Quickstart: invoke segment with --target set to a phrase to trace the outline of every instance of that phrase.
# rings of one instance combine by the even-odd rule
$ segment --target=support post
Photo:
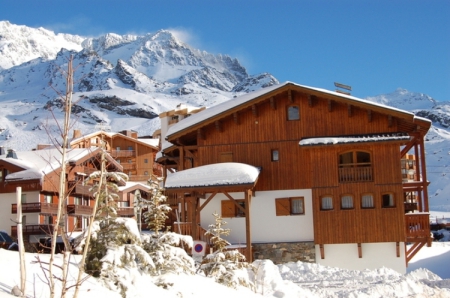
[[[22,188],[17,186],[16,190],[17,212],[17,232],[19,252],[20,266],[21,285],[20,289],[22,293],[23,296],[25,296],[26,284],[26,280],[25,257],[25,249],[23,241],[22,226],[22,200],[21,202],[22,194]]]
[[[253,259],[252,258],[252,252],[251,231],[251,211],[250,213],[251,207],[251,190],[247,190],[246,192],[245,190],[245,212],[246,232],[246,259],[248,263],[252,263]]]

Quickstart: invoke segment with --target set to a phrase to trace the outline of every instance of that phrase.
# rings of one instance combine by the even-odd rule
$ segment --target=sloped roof
[[[413,113],[365,100],[352,96],[328,90],[301,85],[290,82],[286,82],[281,84],[271,86],[234,98],[193,115],[171,126],[168,131],[166,139],[170,139],[178,137],[196,128],[229,115],[247,107],[251,104],[290,89],[301,92],[307,92],[314,95],[326,97],[338,101],[382,112],[413,121],[415,117]],[[420,118],[424,121],[428,120]]]
[[[113,138],[118,137],[133,141],[144,145],[153,147],[156,151],[157,149],[158,151],[159,139],[153,139],[135,138],[127,136],[121,133],[113,132],[100,131],[96,131],[96,132],[81,136],[81,137],[73,139],[70,143],[71,146],[83,140],[88,139],[89,139],[95,136],[104,134],[106,136],[110,138]]]
[[[166,190],[176,189],[180,189],[210,187],[238,186],[251,185],[255,184],[259,175],[259,169],[253,166],[245,164],[228,162],[230,163],[224,163],[212,164],[189,169],[170,174],[166,179],[164,186]]]
[[[20,180],[41,179],[46,175],[60,168],[61,164],[62,153],[60,148],[46,148],[46,149],[31,151],[22,151],[16,152],[17,158],[7,158],[6,155],[1,155],[0,160],[10,164],[14,165],[23,169],[23,171],[12,173],[5,177],[6,180]],[[102,149],[98,148],[79,148],[75,149],[69,149],[66,153],[66,164],[73,162],[77,163],[80,160],[93,154],[96,154]]]

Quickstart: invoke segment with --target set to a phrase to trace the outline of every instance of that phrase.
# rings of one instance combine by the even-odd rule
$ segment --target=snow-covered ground
[[[433,242],[432,247],[424,247],[413,259],[409,265],[407,274],[402,275],[393,270],[386,268],[362,271],[341,269],[300,262],[275,265],[270,261],[266,260],[253,262],[257,272],[256,277],[250,278],[256,283],[256,293],[246,288],[232,289],[216,283],[211,279],[200,275],[165,275],[157,278],[141,275],[133,276],[135,287],[129,297],[231,297],[235,298],[268,297],[401,297],[450,297],[450,232],[444,230],[445,237],[440,242]],[[19,258],[17,252],[0,249],[0,297],[11,297],[10,292],[13,287],[20,284]],[[27,280],[27,297],[49,297],[48,287],[42,270],[38,264],[33,264],[37,255],[33,254],[26,254]],[[82,285],[79,297],[85,298],[94,297],[120,297],[119,293],[115,293],[103,287],[95,278],[90,277]],[[72,281],[77,277],[77,263],[80,256],[72,256],[68,279]],[[450,219],[450,213],[431,213],[434,217]],[[163,281],[170,286],[166,289],[158,287],[154,284]],[[48,260],[48,255],[39,255],[42,261]],[[67,297],[72,297],[74,289],[71,288]]]

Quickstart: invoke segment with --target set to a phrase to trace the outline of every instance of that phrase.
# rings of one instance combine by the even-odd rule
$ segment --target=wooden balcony
[[[113,158],[122,157],[132,157],[136,156],[135,150],[112,150],[111,149],[110,154]]]
[[[135,170],[136,168],[136,164],[132,163],[122,163],[121,166],[122,166],[124,171],[127,170]]]
[[[26,236],[29,235],[51,235],[53,232],[54,226],[52,225],[46,224],[42,224],[40,225],[26,225],[22,227],[22,234]],[[11,236],[13,237],[17,237],[17,226],[11,226]]]
[[[93,197],[93,193],[89,190],[92,188],[92,185],[84,185],[80,182],[74,181],[69,181],[69,188],[71,191],[72,195],[76,194],[91,197]]]
[[[338,169],[339,181],[340,183],[355,182],[368,182],[373,181],[373,174],[372,167],[368,166],[363,166],[365,167],[342,167]]]
[[[58,204],[41,202],[36,202],[38,203],[23,203],[22,206],[22,213],[36,213],[52,215],[56,215],[58,211]],[[17,204],[12,204],[11,213],[13,214],[17,214]]]
[[[145,182],[149,180],[150,179],[150,175],[129,175],[129,181],[138,181]]]
[[[118,207],[117,210],[117,216],[122,217],[133,217],[135,215],[134,212],[134,208],[132,207]]]
[[[78,205],[70,204],[68,205],[67,206],[67,212],[69,216],[91,216],[93,211],[93,207],[84,205]]]

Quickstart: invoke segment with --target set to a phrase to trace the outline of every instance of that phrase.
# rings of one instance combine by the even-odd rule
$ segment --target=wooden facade
[[[217,107],[199,114],[186,125],[180,123],[168,132],[167,140],[175,145],[167,149],[159,160],[168,170],[175,167],[177,171],[205,165],[231,161],[252,165],[261,169],[258,181],[253,191],[300,189],[311,189],[313,194],[314,242],[322,247],[326,244],[351,243],[406,242],[428,243],[430,237],[424,233],[416,237],[410,237],[404,203],[407,193],[413,192],[419,206],[418,211],[428,211],[428,199],[424,152],[424,137],[431,124],[428,120],[416,117],[411,113],[375,104],[349,96],[290,83],[286,83],[247,95],[232,100],[237,104],[225,104],[223,108]],[[410,150],[414,152],[417,172],[414,181],[403,181],[401,160]],[[366,156],[367,162],[361,163],[345,164],[342,160],[346,153],[356,156]],[[326,144],[313,141],[320,138],[336,138],[344,141]],[[331,209],[323,209],[320,204],[324,197],[333,204]],[[343,198],[352,202],[351,207],[342,207]],[[307,145],[300,145],[301,140],[313,140]],[[362,202],[370,197],[372,204]]]
[[[107,151],[123,168],[123,172],[128,175],[130,181],[146,181],[151,177],[152,173],[156,175],[161,175],[158,168],[154,166],[155,155],[159,150],[158,148],[138,139],[137,133],[132,131],[125,131],[118,133],[112,133],[101,131],[84,136],[82,136],[80,131],[75,131],[74,134],[75,139],[69,144],[73,148],[80,148],[101,147],[103,142]]]

